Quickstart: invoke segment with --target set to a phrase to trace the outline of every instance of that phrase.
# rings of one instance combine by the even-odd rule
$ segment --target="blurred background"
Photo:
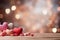
[[[47,32],[48,33],[52,32],[56,32],[60,33],[60,0],[0,0],[0,24],[2,24],[4,22],[13,23],[14,25],[14,27],[23,27],[24,28],[24,32],[33,32],[46,33]]]

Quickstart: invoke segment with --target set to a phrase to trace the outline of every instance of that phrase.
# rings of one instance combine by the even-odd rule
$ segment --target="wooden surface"
[[[3,36],[5,37],[0,36],[0,40],[60,40],[60,33],[44,33],[42,34],[36,33],[34,37],[29,36],[31,37],[27,36]]]

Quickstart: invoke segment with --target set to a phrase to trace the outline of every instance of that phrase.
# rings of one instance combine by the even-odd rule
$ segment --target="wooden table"
[[[34,37],[28,36],[6,36],[2,37],[1,35],[0,40],[60,40],[60,33],[47,33],[39,34],[41,33],[36,33]]]

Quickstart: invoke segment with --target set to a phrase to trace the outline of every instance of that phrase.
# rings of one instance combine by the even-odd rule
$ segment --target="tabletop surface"
[[[0,36],[0,40],[60,40],[60,33],[47,33],[39,34],[41,33],[36,33],[35,36],[31,37],[32,36]]]

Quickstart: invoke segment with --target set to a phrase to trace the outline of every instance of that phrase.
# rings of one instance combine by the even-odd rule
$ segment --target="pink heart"
[[[3,25],[0,25],[0,30],[6,30],[8,27],[8,23],[6,22],[4,22]]]
[[[8,28],[8,23],[6,22],[3,23],[3,28],[4,30]]]

